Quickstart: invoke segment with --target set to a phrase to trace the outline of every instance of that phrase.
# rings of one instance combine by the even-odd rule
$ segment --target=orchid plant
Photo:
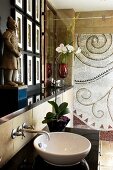
[[[75,50],[73,46],[69,44],[65,45],[62,43],[56,48],[56,50],[59,54],[59,55],[57,59],[58,60],[59,59],[61,63],[66,63],[68,58],[70,55],[70,54],[74,53],[77,54],[81,52],[81,50],[79,46],[76,52],[75,51]]]

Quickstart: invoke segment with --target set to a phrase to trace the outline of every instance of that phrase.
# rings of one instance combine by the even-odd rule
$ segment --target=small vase
[[[58,132],[63,131],[70,120],[67,116],[62,116],[59,120],[55,120],[51,122],[47,123],[48,127],[49,127],[49,131],[52,132]]]
[[[64,63],[60,63],[62,64],[59,64],[59,68],[58,72],[60,77],[62,78],[66,78],[68,74],[68,65]]]

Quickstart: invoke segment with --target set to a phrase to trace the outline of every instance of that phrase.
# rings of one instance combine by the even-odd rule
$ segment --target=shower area
[[[113,25],[113,12],[109,11],[103,12],[88,12],[80,14],[79,18],[76,23],[75,39],[77,46],[81,48],[81,53],[76,54],[74,62],[73,72],[74,96],[74,116],[75,116],[74,120],[76,126],[76,120],[81,121],[78,123],[87,125],[90,128],[96,129],[101,131],[108,132],[112,133],[113,127]]]

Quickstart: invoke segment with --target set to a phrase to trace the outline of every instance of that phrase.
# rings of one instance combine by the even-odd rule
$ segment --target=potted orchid
[[[64,102],[59,105],[54,101],[48,101],[48,103],[52,105],[53,109],[53,111],[51,112],[47,112],[46,117],[45,115],[43,122],[42,120],[43,125],[44,123],[48,123],[47,124],[49,128],[49,130],[53,132],[54,131],[62,131],[68,123],[70,120],[71,119],[66,116],[64,116],[70,112],[68,107],[68,103],[66,102]]]

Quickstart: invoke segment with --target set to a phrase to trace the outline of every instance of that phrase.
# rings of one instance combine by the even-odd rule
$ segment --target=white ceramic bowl
[[[36,138],[35,139],[33,144],[38,153],[46,162],[56,165],[65,166],[72,165],[78,163],[84,158],[86,157],[89,152],[91,148],[91,142],[86,138],[80,135],[72,133],[66,132],[51,132],[50,135],[50,139],[49,141],[47,135],[44,134],[39,136]]]

